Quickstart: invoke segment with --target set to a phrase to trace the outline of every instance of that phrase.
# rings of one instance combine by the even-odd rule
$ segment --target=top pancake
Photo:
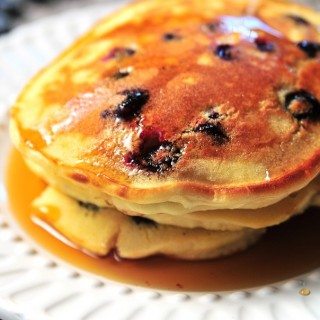
[[[112,198],[140,204],[173,203],[192,211],[222,208],[256,208],[271,205],[308,184],[320,171],[320,53],[319,14],[305,7],[281,1],[207,0],[152,0],[137,2],[103,20],[41,72],[27,85],[12,110],[11,132],[15,143],[35,171],[67,193],[100,204],[112,203]]]

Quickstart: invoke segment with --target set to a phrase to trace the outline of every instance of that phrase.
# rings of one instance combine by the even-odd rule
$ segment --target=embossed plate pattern
[[[93,276],[80,270],[77,270],[45,252],[17,227],[11,218],[7,208],[6,194],[3,183],[6,157],[10,144],[7,129],[9,107],[24,84],[40,67],[44,65],[101,16],[113,10],[124,1],[118,1],[113,3],[80,9],[35,23],[16,30],[11,35],[0,40],[0,144],[1,150],[0,159],[1,171],[0,200],[0,306],[24,314],[26,319],[39,320],[67,319],[72,320],[99,320],[103,319],[122,320],[181,320],[205,320],[216,319],[220,320],[239,319],[279,320],[296,319],[311,320],[320,319],[320,269],[308,275],[279,284],[246,292],[218,293],[179,293],[149,290],[120,284]],[[312,293],[308,298],[298,294],[299,290],[306,285]],[[10,319],[21,319],[18,314]]]

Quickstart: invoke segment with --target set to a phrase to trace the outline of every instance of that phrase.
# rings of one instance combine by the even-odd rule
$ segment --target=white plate
[[[37,320],[53,319],[84,320],[100,320],[105,319],[120,320],[208,320],[212,319],[219,320],[272,320],[311,320],[320,319],[320,269],[308,275],[279,284],[245,292],[219,293],[179,293],[151,290],[119,284],[75,269],[45,252],[16,226],[7,209],[6,193],[3,184],[3,176],[9,143],[7,128],[8,117],[6,112],[19,91],[32,74],[51,59],[77,36],[85,30],[99,17],[112,10],[122,2],[117,0],[117,4],[106,3],[105,5],[85,8],[47,19],[16,30],[10,36],[0,39],[0,165],[1,169],[0,206],[0,306],[23,313],[28,319]],[[304,286],[310,288],[312,293],[307,297],[299,296],[299,289]],[[17,317],[10,319],[21,319]],[[0,319],[2,314],[0,309]]]

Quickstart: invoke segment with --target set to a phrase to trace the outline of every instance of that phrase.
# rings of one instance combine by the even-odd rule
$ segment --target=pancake
[[[203,228],[207,230],[240,230],[244,228],[260,229],[277,225],[286,221],[297,214],[302,214],[309,206],[320,206],[319,186],[319,179],[316,179],[306,187],[299,191],[290,195],[286,198],[275,204],[270,206],[258,209],[224,209],[195,212],[183,215],[161,214],[155,214],[147,215],[149,219],[158,223],[162,224],[188,228]],[[136,213],[130,212],[134,217]]]
[[[134,211],[139,214],[151,214],[146,208],[154,206],[153,214],[169,214],[174,215],[221,209],[255,209],[270,206],[308,185],[319,174],[320,162],[320,42],[319,28],[320,14],[306,7],[284,1],[212,0],[179,0],[171,1],[151,0],[137,2],[104,19],[37,75],[25,88],[12,109],[10,126],[13,140],[31,168],[48,183],[67,195],[102,207],[115,206],[124,213],[129,206],[136,206]]]
[[[67,242],[91,255],[102,256],[109,254],[112,250],[116,250],[118,256],[123,258],[134,259],[160,254],[187,260],[197,260],[215,258],[231,254],[244,249],[255,242],[263,234],[264,230],[244,229],[240,231],[208,231],[200,228],[194,229],[188,229],[159,225],[148,219],[127,216],[113,209],[100,209],[94,205],[81,202],[71,198],[52,188],[48,187],[33,203],[34,211],[34,221],[44,227],[60,233]]]

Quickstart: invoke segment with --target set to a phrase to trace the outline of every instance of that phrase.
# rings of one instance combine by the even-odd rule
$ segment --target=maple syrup
[[[155,257],[139,260],[118,260],[111,255],[105,258],[95,258],[87,255],[63,243],[40,227],[31,221],[31,201],[38,196],[45,187],[45,183],[31,172],[26,166],[18,152],[14,149],[10,154],[7,172],[6,183],[11,211],[20,226],[29,236],[50,253],[79,268],[100,276],[110,279],[140,286],[181,291],[226,291],[256,287],[280,281],[312,271],[320,266],[320,208],[311,208],[304,214],[292,219],[288,222],[276,227],[270,228],[264,237],[255,245],[243,252],[227,257],[209,261],[190,262],[160,257]]]

